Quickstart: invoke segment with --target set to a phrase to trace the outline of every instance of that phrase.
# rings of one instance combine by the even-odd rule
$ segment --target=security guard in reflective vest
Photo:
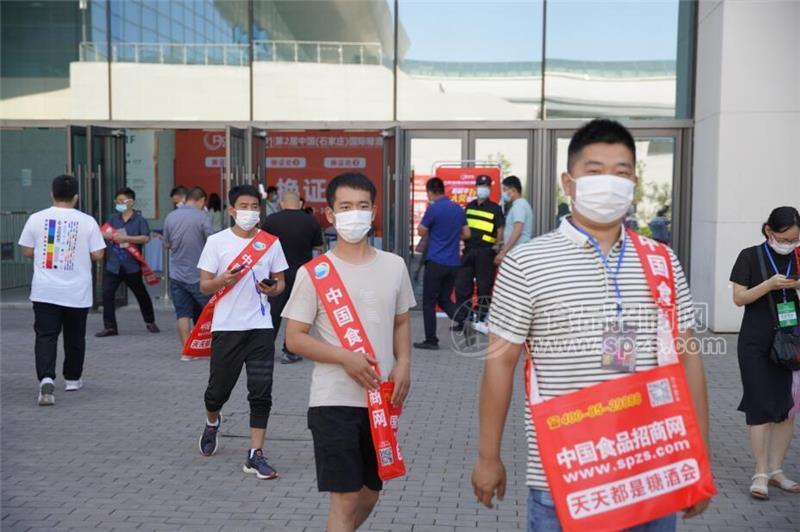
[[[481,175],[476,178],[476,188],[477,198],[469,203],[465,209],[467,221],[471,234],[465,245],[460,267],[457,275],[455,288],[458,312],[454,318],[455,323],[453,330],[462,331],[469,312],[469,306],[473,293],[473,282],[477,281],[478,306],[476,310],[479,321],[483,321],[488,310],[496,269],[494,262],[499,237],[502,233],[505,220],[501,207],[489,199],[492,183],[491,177],[485,175]]]

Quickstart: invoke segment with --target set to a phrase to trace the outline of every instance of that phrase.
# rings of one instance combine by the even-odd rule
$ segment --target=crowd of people
[[[399,256],[373,248],[367,239],[376,215],[376,187],[366,175],[348,172],[329,181],[324,215],[337,234],[337,246],[323,254],[321,225],[304,210],[297,194],[242,185],[231,188],[225,213],[219,199],[197,187],[172,191],[174,209],[165,219],[162,238],[169,251],[170,289],[185,360],[195,358],[193,338],[204,327],[211,329],[209,379],[203,398],[206,414],[198,444],[201,454],[212,457],[219,447],[224,405],[245,368],[250,409],[250,444],[241,468],[263,480],[277,478],[278,472],[262,453],[271,409],[275,343],[282,322],[286,323],[282,362],[314,361],[307,422],[313,438],[318,490],[330,494],[329,531],[354,531],[366,521],[378,501],[383,482],[380,472],[386,454],[375,450],[373,423],[387,420],[372,408],[380,401],[383,380],[394,384],[387,400],[393,409],[402,406],[411,386],[411,328],[409,311],[416,303],[406,264]],[[661,355],[682,362],[697,424],[697,437],[709,452],[707,391],[702,357],[690,348],[694,325],[694,304],[681,264],[669,248],[626,229],[624,222],[633,204],[637,148],[629,131],[616,121],[594,120],[581,127],[571,139],[561,185],[572,206],[555,231],[533,238],[533,212],[517,176],[507,176],[498,184],[486,175],[476,177],[476,198],[463,208],[447,198],[443,181],[435,176],[426,183],[429,205],[417,230],[426,240],[422,304],[425,338],[413,347],[424,350],[438,350],[436,306],[448,315],[457,334],[469,326],[489,335],[480,391],[478,456],[471,476],[476,498],[488,507],[505,493],[506,475],[500,449],[517,364],[524,357],[538,397],[555,398],[666,364]],[[57,176],[52,183],[53,206],[30,216],[18,243],[35,260],[31,294],[35,318],[35,353],[40,405],[53,405],[57,340],[63,329],[65,390],[81,388],[87,312],[92,303],[91,262],[103,260],[103,329],[97,337],[119,334],[114,314],[115,293],[123,283],[135,293],[147,331],[159,332],[146,286],[148,269],[140,254],[151,233],[146,220],[135,209],[136,192],[125,187],[116,193],[116,211],[101,228],[93,218],[75,209],[79,185],[73,176]],[[738,349],[744,392],[740,407],[750,428],[755,465],[751,495],[767,499],[770,485],[796,494],[800,485],[783,475],[782,464],[791,440],[799,399],[791,394],[799,375],[769,358],[777,329],[797,327],[800,216],[793,206],[775,209],[763,227],[764,242],[742,251],[731,274],[735,304],[746,307]],[[526,415],[529,531],[560,530],[559,516],[531,415]],[[676,513],[668,512],[635,527],[641,531],[676,530]],[[712,493],[707,493],[684,508],[684,518],[699,515],[708,506]],[[617,348],[618,342],[633,338],[633,357],[616,360]],[[661,298],[672,301],[666,321],[675,327],[663,332]],[[673,282],[653,290],[652,272]],[[503,206],[490,200],[491,188],[501,186]],[[656,224],[653,237],[668,238],[664,224]],[[647,318],[628,328],[635,308]],[[372,351],[348,349],[368,338]],[[644,260],[641,246],[664,253]],[[223,216],[229,216],[234,224],[223,230]],[[663,333],[672,339],[662,353]],[[564,349],[570,342],[591,348]],[[585,312],[593,319],[572,319]]]

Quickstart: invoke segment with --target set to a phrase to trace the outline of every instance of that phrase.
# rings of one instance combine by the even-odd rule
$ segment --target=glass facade
[[[2,50],[0,119],[272,121],[395,121],[524,120],[610,116],[624,118],[688,118],[691,111],[695,3],[687,0],[656,0],[651,2],[576,0],[425,0],[88,0],[26,1],[4,0],[0,5],[2,20]]]

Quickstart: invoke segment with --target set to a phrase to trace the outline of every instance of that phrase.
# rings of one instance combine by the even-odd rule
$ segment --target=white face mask
[[[797,244],[778,243],[772,236],[768,241],[770,247],[777,253],[783,255],[789,255],[794,251],[797,246]]]
[[[580,214],[597,223],[610,223],[622,219],[628,212],[633,200],[635,184],[632,180],[613,175],[587,175],[577,179],[570,177],[576,184],[575,198],[573,202],[575,208]]]
[[[245,231],[249,231],[257,225],[260,219],[260,211],[242,210],[236,209],[235,224]]]
[[[372,210],[351,210],[346,212],[335,213],[335,228],[339,236],[348,243],[357,243],[364,239],[371,227],[372,221]]]

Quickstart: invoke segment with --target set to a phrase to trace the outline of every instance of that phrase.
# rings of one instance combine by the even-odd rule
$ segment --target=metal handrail
[[[250,44],[226,43],[162,43],[126,42],[111,44],[111,58],[113,62],[125,62],[155,64],[162,64],[248,66]],[[262,40],[252,40],[254,51],[253,61],[261,62],[311,62],[331,64],[383,64],[384,56],[381,43],[377,42]],[[107,46],[105,42],[83,41],[79,47],[79,61],[84,62],[107,61]]]

